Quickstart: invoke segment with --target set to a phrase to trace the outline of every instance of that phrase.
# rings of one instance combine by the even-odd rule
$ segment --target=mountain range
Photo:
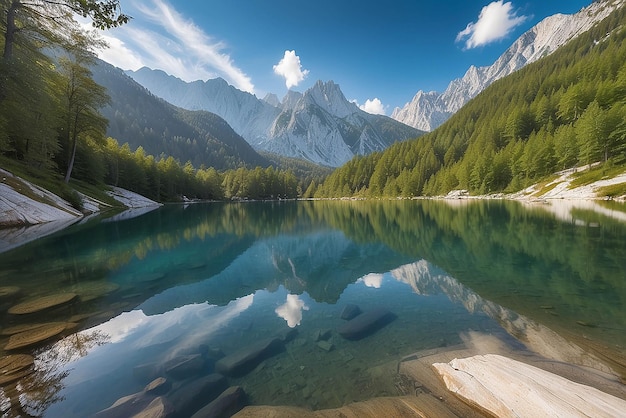
[[[136,146],[139,141],[148,153],[172,155],[183,161],[190,160],[196,165],[214,165],[218,168],[232,167],[238,163],[268,165],[267,159],[258,155],[259,151],[296,158],[331,167],[341,166],[356,155],[365,155],[385,149],[395,142],[415,138],[441,125],[452,115],[492,83],[549,54],[588,29],[622,5],[626,0],[607,0],[595,2],[573,15],[558,14],[548,17],[517,39],[493,65],[484,67],[471,66],[463,77],[452,81],[444,93],[419,91],[403,108],[396,108],[391,117],[369,114],[345,98],[339,86],[332,81],[319,82],[303,93],[290,90],[282,100],[270,93],[263,99],[237,89],[220,78],[188,83],[162,71],[143,68],[136,71],[126,71],[126,80],[105,84],[97,70],[94,77],[109,90],[114,102],[104,113],[111,120],[109,135]],[[172,114],[173,120],[164,125],[161,117],[157,129],[147,123],[146,112],[133,116],[134,123],[122,120],[130,109],[146,109],[145,103],[139,104],[137,100],[144,102]],[[124,91],[141,91],[143,99],[129,99]],[[228,145],[211,146],[227,131]],[[119,84],[137,84],[119,91]],[[182,151],[185,141],[193,151]],[[220,129],[210,132],[217,124]],[[181,129],[181,122],[189,126]]]
[[[146,154],[156,156],[171,156],[182,163],[189,161],[196,167],[213,167],[219,170],[234,169],[242,166],[252,168],[259,166],[266,167],[271,164],[269,160],[259,154],[219,116],[208,111],[188,110],[177,107],[155,96],[128,76],[121,70],[99,59],[91,68],[94,81],[106,88],[111,102],[100,111],[109,121],[107,135],[116,139],[120,144],[128,143],[131,150],[142,147]]]
[[[319,81],[304,93],[289,91],[280,103],[275,95],[270,95],[264,100],[230,86],[221,78],[187,83],[160,70],[152,70],[144,67],[136,71],[127,71],[126,73],[157,96],[181,108],[213,112],[221,117],[255,149],[303,159],[320,164],[335,167],[342,165],[356,155],[364,155],[385,149],[392,143],[420,136],[423,132],[385,116],[368,114],[347,100],[338,85],[331,81],[325,82]]]
[[[526,65],[552,53],[573,38],[588,30],[596,23],[604,19],[613,11],[624,4],[624,0],[596,1],[574,14],[558,14],[547,17],[517,39],[492,65],[481,67],[471,66],[462,78],[451,81],[444,93],[418,91],[414,98],[402,108],[396,107],[391,116],[394,119],[424,131],[431,131],[445,122],[448,118],[495,81],[515,72]]]

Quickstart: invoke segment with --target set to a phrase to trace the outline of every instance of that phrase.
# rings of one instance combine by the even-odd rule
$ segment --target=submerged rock
[[[362,312],[358,305],[352,304],[347,304],[343,309],[340,315],[341,319],[347,320],[351,320]]]
[[[322,340],[322,341],[317,342],[317,346],[323,350],[327,352],[331,351],[334,347],[335,346],[331,343],[327,341]]]
[[[138,413],[133,416],[133,418],[169,418],[174,416],[174,409],[171,404],[166,398],[162,397],[158,397],[153,399],[147,407]]]
[[[397,317],[394,314],[385,308],[381,307],[378,307],[357,316],[337,328],[337,332],[344,338],[354,340],[363,338],[377,331],[391,322]]]
[[[0,300],[13,298],[20,293],[21,289],[19,287],[15,286],[1,286],[0,289]]]
[[[314,332],[313,336],[313,340],[316,342],[322,341],[326,341],[331,337],[332,333],[333,332],[329,329],[324,329],[326,330],[318,330]]]
[[[216,370],[220,373],[230,376],[241,376],[246,374],[255,368],[263,360],[275,354],[284,348],[283,343],[280,338],[271,338],[259,341],[232,354],[226,356],[216,362]]]
[[[9,384],[7,383],[13,382],[31,373],[32,372],[31,367],[34,363],[34,359],[32,356],[24,354],[20,354],[16,355],[10,355],[0,358],[0,385]]]
[[[160,373],[161,375],[162,368],[161,364],[156,362],[138,365],[133,368],[133,376],[138,382],[143,383],[149,382],[159,377]]]
[[[198,375],[203,371],[205,364],[205,359],[199,354],[192,354],[194,355],[189,355],[177,357],[170,360],[163,366],[166,374],[176,379],[184,379],[194,375]]]
[[[154,380],[147,385],[144,389],[145,392],[150,394],[157,395],[161,395],[167,393],[171,388],[171,382],[165,378],[159,377]]]
[[[8,309],[8,314],[20,315],[38,312],[46,309],[63,305],[72,301],[79,296],[75,293],[63,293],[61,294],[51,295],[20,303]]]
[[[192,418],[229,417],[241,410],[245,405],[245,391],[239,386],[232,386],[227,389],[216,399],[201,409],[192,416]]]
[[[148,408],[157,397],[157,396],[142,391],[137,393],[120,398],[112,405],[108,408],[101,411],[95,414],[93,418],[122,418],[135,416]]]
[[[61,333],[68,328],[68,324],[63,322],[57,322],[53,323],[45,324],[30,330],[11,335],[7,344],[4,348],[6,350],[13,350],[37,344]]]
[[[211,374],[191,381],[174,390],[167,397],[173,406],[177,416],[182,417],[188,417],[214,399],[227,387],[227,382],[223,375],[217,374]]]

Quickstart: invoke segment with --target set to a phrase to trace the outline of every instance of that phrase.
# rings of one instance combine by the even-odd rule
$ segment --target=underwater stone
[[[317,346],[327,352],[331,351],[334,347],[335,346],[331,343],[327,341],[319,341],[318,343],[317,341]]]
[[[119,399],[110,407],[99,412],[94,415],[95,418],[118,418],[135,416],[146,409],[157,396],[152,395],[142,391]]]
[[[11,335],[4,349],[5,350],[13,350],[33,345],[40,343],[60,334],[67,329],[69,323],[59,322],[54,322],[52,323],[44,324],[34,329]]]
[[[341,313],[341,319],[347,320],[351,320],[362,312],[358,305],[352,304],[347,304],[344,308]]]
[[[232,386],[227,389],[216,399],[201,409],[192,416],[192,418],[224,417],[231,416],[241,410],[245,405],[245,391],[239,386]]]
[[[383,307],[378,307],[359,315],[337,328],[337,331],[343,338],[355,340],[363,338],[377,331],[395,319],[397,317],[391,312]]]
[[[205,365],[205,360],[198,354],[181,356],[168,361],[165,365],[166,374],[176,379],[184,379],[197,374],[201,373]]]
[[[326,330],[320,330],[316,331],[313,335],[313,338],[315,342],[328,340],[331,336],[333,332],[329,329],[324,329]]]
[[[8,311],[9,314],[20,315],[28,314],[42,311],[43,310],[59,306],[64,305],[72,301],[78,297],[78,295],[74,293],[63,293],[59,294],[46,296],[20,303],[11,307]]]
[[[161,365],[158,363],[148,363],[133,367],[133,377],[138,381],[143,383],[152,381],[160,376],[161,370]]]
[[[188,417],[214,399],[227,387],[226,379],[222,375],[214,373],[191,381],[183,385],[168,395],[168,399],[174,407],[177,416]]]
[[[133,418],[168,418],[172,417],[174,413],[174,409],[170,402],[166,398],[162,397],[157,397],[143,410],[133,416]]]
[[[171,388],[171,383],[166,379],[162,377],[159,377],[148,384],[144,389],[145,392],[156,395],[161,395],[167,393]]]
[[[275,354],[283,348],[283,343],[278,337],[262,340],[225,357],[216,362],[216,370],[220,373],[230,376],[241,376],[246,374],[255,368],[263,360]]]

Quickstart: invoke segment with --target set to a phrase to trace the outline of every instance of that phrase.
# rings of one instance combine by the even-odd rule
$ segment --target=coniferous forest
[[[363,197],[441,195],[456,189],[468,190],[473,194],[517,191],[563,169],[600,162],[607,166],[624,166],[626,162],[626,9],[621,8],[593,28],[550,55],[493,84],[465,106],[440,128],[415,140],[395,144],[383,152],[355,158],[334,172],[315,192],[315,197],[358,196]]]

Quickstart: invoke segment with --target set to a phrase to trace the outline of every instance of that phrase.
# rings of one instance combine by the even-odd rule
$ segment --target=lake
[[[3,351],[0,355],[33,354],[35,365],[7,379],[3,369],[0,405],[6,415],[32,414],[53,417],[85,417],[111,406],[117,399],[141,391],[153,378],[166,374],[176,390],[217,370],[226,376],[226,385],[241,385],[252,405],[292,405],[318,410],[381,396],[398,396],[398,383],[392,371],[401,359],[421,351],[459,346],[469,331],[497,336],[508,344],[574,363],[578,360],[556,349],[544,350],[536,342],[537,329],[550,334],[555,346],[566,340],[581,348],[580,363],[626,377],[626,207],[612,202],[561,202],[527,205],[518,202],[405,200],[401,201],[326,201],[213,203],[165,206],[136,217],[92,218],[0,255],[1,348],[20,340],[14,336],[43,323],[64,324],[45,341]],[[15,305],[60,294],[77,296],[45,309],[21,314]],[[351,309],[380,316],[352,335],[346,328]],[[228,364],[235,356],[266,342],[268,346],[244,362]]]

